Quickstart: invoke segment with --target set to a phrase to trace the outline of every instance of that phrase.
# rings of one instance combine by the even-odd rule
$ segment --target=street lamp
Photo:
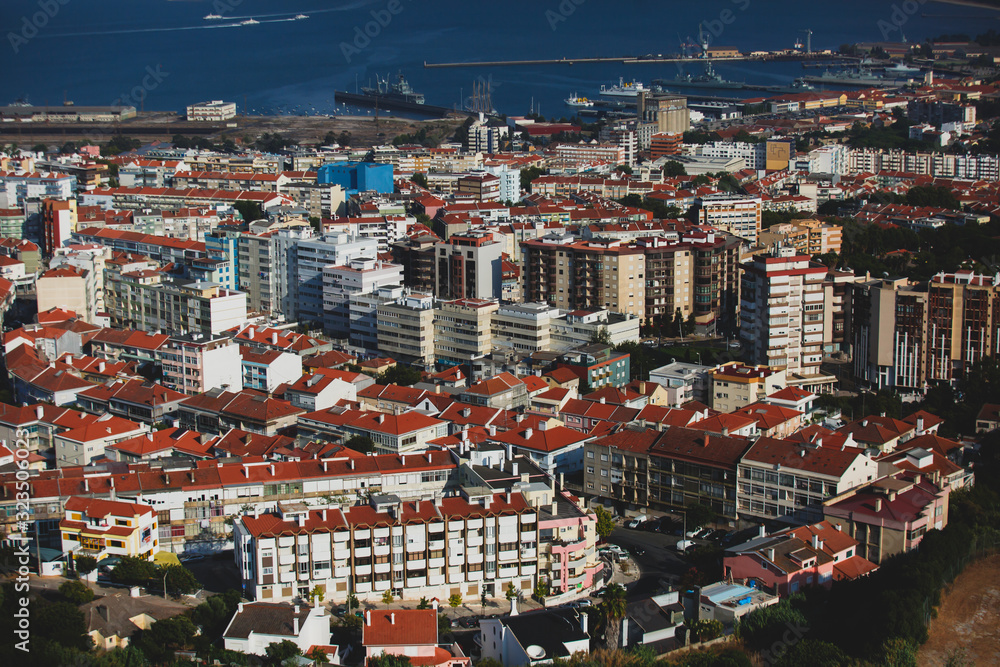
[[[165,566],[164,570],[163,585],[163,596],[165,600],[167,597],[166,581],[169,573],[169,568]]]

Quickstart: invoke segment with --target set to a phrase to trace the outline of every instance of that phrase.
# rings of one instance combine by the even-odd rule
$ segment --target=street
[[[674,549],[674,545],[680,538],[655,532],[624,528],[618,525],[607,540],[610,544],[617,544],[631,553],[637,547],[645,552],[640,556],[631,558],[632,562],[638,565],[641,573],[638,580],[627,586],[629,600],[640,599],[655,593],[661,586],[660,580],[675,581],[687,571],[688,567],[686,563]],[[620,565],[616,565],[616,571],[620,569]]]

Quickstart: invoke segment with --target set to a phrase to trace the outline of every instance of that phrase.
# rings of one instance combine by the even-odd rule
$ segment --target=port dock
[[[568,65],[602,63],[642,64],[683,63],[697,63],[709,60],[716,63],[725,62],[740,62],[755,61],[759,62],[776,61],[818,61],[831,62],[844,59],[843,55],[836,54],[800,53],[798,54],[776,54],[715,57],[710,59],[675,56],[637,56],[564,58],[548,59],[506,60],[467,62],[451,62],[431,63],[424,61],[424,68],[493,67],[538,65]]]

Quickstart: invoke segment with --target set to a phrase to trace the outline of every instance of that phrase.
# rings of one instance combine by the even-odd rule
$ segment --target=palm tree
[[[624,588],[617,584],[613,584],[607,588],[600,606],[606,628],[607,647],[614,649],[620,648],[620,639],[621,619],[625,616],[626,604],[626,593]]]

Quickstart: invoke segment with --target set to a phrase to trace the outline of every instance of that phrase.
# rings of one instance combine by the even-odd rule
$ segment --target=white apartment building
[[[878,477],[878,464],[859,447],[834,447],[787,441],[764,437],[756,441],[743,456],[738,466],[737,511],[741,519],[758,520],[770,520],[786,518],[807,523],[823,519],[823,501],[848,490],[869,483]]]
[[[743,159],[747,168],[757,170],[766,169],[766,143],[733,142],[715,141],[694,147],[693,155],[712,158]]]
[[[386,590],[409,601],[424,597],[446,599],[455,592],[468,599],[477,599],[484,593],[495,598],[510,585],[528,595],[534,587],[538,566],[538,513],[519,492],[472,497],[464,493],[453,497],[408,501],[389,495],[373,495],[369,505],[311,510],[305,503],[280,504],[276,514],[241,517],[234,522],[234,556],[242,577],[245,596],[261,601],[284,601],[305,597],[317,585],[324,591],[326,601],[344,602],[351,593],[363,600],[378,601]]]
[[[810,173],[819,173],[839,175],[846,175],[850,170],[850,150],[847,146],[840,144],[829,144],[810,151],[808,155]]]
[[[562,311],[543,303],[501,305],[492,315],[492,341],[494,346],[521,353],[552,350],[550,334],[552,321],[560,317]]]
[[[744,239],[752,246],[756,244],[761,227],[762,200],[758,197],[721,193],[709,195],[699,198],[696,202],[699,211],[699,223],[713,226],[721,230]]]
[[[492,316],[499,308],[499,304],[496,300],[482,299],[458,299],[451,301],[442,302],[437,310],[434,323],[434,354],[438,362],[448,365],[470,364],[474,367],[476,361],[492,353]]]
[[[236,103],[228,103],[221,100],[212,100],[187,106],[186,113],[188,121],[222,121],[231,119],[236,116]]]
[[[809,255],[800,255],[792,248],[782,247],[775,253],[756,255],[751,262],[743,265],[740,307],[740,337],[751,362],[772,367],[784,368],[789,375],[814,376],[819,374],[823,354],[824,308],[824,281],[827,271],[825,266],[812,264]]]
[[[243,389],[243,378],[239,345],[234,342],[230,336],[195,333],[184,335],[172,336],[160,352],[164,386],[191,395],[203,393],[217,387],[230,391],[239,391]]]
[[[640,318],[633,314],[611,312],[605,308],[591,311],[581,310],[566,312],[562,318],[552,320],[551,329],[552,351],[564,351],[591,343],[595,334],[606,332],[609,338],[609,344],[613,346],[632,341],[638,341],[640,337]]]
[[[617,144],[591,142],[593,143],[561,144],[555,147],[553,151],[557,159],[576,163],[583,162],[604,161],[616,165],[624,163],[627,157],[625,147]]]
[[[433,363],[435,351],[435,312],[433,296],[424,294],[404,294],[403,288],[393,288],[393,300],[377,307],[377,328],[378,348],[381,353],[399,361],[417,363],[428,365]]]
[[[402,265],[388,263],[374,258],[360,257],[352,259],[345,265],[330,265],[322,268],[323,294],[324,328],[340,338],[350,337],[355,321],[351,306],[351,298],[356,295],[373,293],[381,288],[388,287],[401,286],[403,279],[403,269]],[[375,310],[364,315],[371,320],[365,328],[374,329]]]
[[[520,176],[521,170],[517,168],[513,168],[507,165],[498,165],[494,166],[483,166],[482,170],[500,178],[499,189],[499,202],[518,202],[520,199]]]

